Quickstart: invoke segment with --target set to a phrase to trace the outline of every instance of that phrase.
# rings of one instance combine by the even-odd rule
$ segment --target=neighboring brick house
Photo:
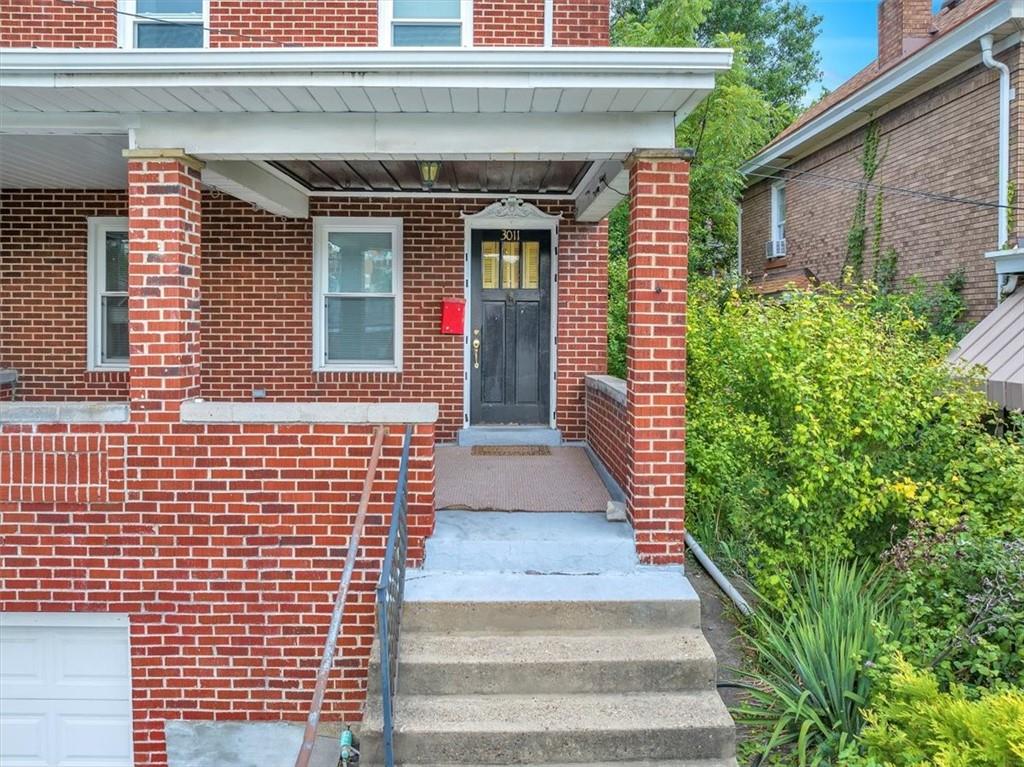
[[[897,281],[904,285],[915,275],[931,286],[962,268],[969,320],[978,321],[997,301],[997,269],[985,255],[1019,236],[1022,216],[1001,217],[996,203],[1005,202],[1006,189],[1024,181],[1024,125],[1020,98],[1008,102],[1009,134],[1004,138],[1006,161],[1000,155],[1001,74],[982,61],[982,41],[990,37],[995,60],[1009,68],[1009,84],[1021,94],[1020,5],[1009,0],[965,0],[946,4],[933,16],[931,0],[882,0],[878,13],[878,59],[817,103],[742,167],[749,181],[742,200],[741,271],[755,281],[778,282],[777,274],[803,276],[808,269],[819,280],[837,281],[847,260],[847,242],[863,177],[862,160],[870,123],[876,126],[880,162],[867,195],[866,242],[863,251],[863,275],[870,277],[874,271],[876,193],[881,189],[881,252],[893,247],[898,257]],[[1007,184],[1000,184],[1001,172],[1006,174]]]
[[[39,764],[166,765],[165,722],[301,720],[305,717],[376,424],[390,425],[341,639],[344,657],[329,686],[325,718],[359,721],[374,630],[374,595],[394,500],[405,424],[413,426],[408,492],[409,561],[418,562],[434,522],[434,444],[487,435],[495,424],[549,432],[558,440],[590,443],[624,485],[638,553],[645,563],[681,563],[683,545],[688,154],[674,148],[675,128],[731,64],[730,51],[609,49],[607,0],[308,0],[5,0],[0,7],[0,504],[0,621],[5,631],[1,757]],[[606,214],[626,195],[631,200],[629,373],[625,396],[610,397],[587,376],[606,372]],[[16,668],[55,668],[54,678],[22,679]],[[87,711],[70,675],[93,691]]]

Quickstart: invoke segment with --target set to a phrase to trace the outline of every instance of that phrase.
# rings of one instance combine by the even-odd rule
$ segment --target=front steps
[[[442,512],[422,569],[408,571],[400,646],[394,735],[396,763],[410,767],[526,765],[617,765],[621,767],[735,767],[733,723],[715,689],[716,659],[700,631],[698,598],[678,568],[640,567],[632,553],[632,537],[626,525],[604,522],[602,514],[483,514],[479,512]],[[379,649],[375,646],[361,737],[362,764],[382,765]],[[562,557],[551,543],[560,537]],[[445,569],[457,561],[460,571]],[[586,552],[602,554],[588,560]]]

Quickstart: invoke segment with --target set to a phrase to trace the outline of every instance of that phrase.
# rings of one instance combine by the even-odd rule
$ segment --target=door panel
[[[471,386],[471,423],[545,424],[549,421],[551,236],[549,231],[507,229],[474,231],[471,243]]]

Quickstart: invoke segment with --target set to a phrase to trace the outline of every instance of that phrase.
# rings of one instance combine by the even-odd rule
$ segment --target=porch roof
[[[731,49],[534,48],[406,49],[240,49],[186,50],[0,49],[0,132],[7,171],[3,186],[67,186],[66,161],[29,162],[29,157],[80,157],[81,144],[60,146],[43,136],[90,136],[90,150],[107,154],[70,173],[88,187],[119,177],[121,143],[95,137],[125,137],[129,148],[174,148],[217,165],[204,174],[204,182],[284,215],[303,215],[295,197],[311,191],[270,163],[289,160],[400,161],[431,159],[477,162],[587,162],[589,166],[570,190],[516,189],[518,195],[576,199],[578,218],[599,221],[623,195],[622,161],[634,147],[673,147],[676,127],[714,87],[715,74],[731,67]]]

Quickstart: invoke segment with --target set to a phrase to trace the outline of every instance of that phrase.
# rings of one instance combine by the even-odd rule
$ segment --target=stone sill
[[[0,423],[16,424],[21,423],[60,423],[64,424],[83,423],[124,423],[129,421],[129,405],[125,402],[98,402],[73,401],[69,402],[8,402],[0,403]]]
[[[604,394],[611,398],[623,407],[626,405],[626,381],[616,377],[608,375],[587,375],[586,380],[587,387],[591,388]]]
[[[266,402],[260,403],[244,402],[192,400],[181,403],[181,421],[192,423],[324,423],[347,424],[427,424],[437,422],[439,406],[435,403],[354,403]]]

